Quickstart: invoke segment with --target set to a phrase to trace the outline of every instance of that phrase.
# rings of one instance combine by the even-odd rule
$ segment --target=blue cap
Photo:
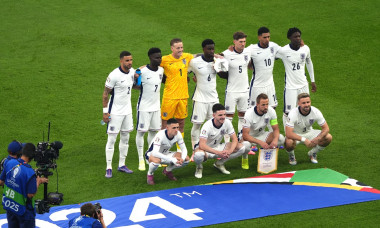
[[[23,144],[15,140],[11,142],[8,147],[8,152],[12,153],[13,154],[21,154],[21,151],[23,147],[25,144],[24,142]]]

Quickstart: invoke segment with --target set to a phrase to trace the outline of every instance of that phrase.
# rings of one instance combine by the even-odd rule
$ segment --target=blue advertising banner
[[[105,221],[108,227],[127,227],[131,228],[152,227],[194,227],[262,217],[340,205],[376,200],[380,200],[380,194],[376,193],[342,188],[284,184],[258,183],[238,183],[234,184],[224,184],[193,186],[172,189],[138,194],[93,201],[102,204]],[[67,227],[70,219],[79,216],[80,204],[52,207],[50,212],[42,215],[37,215],[36,222],[37,227],[51,228],[62,227]],[[7,227],[6,214],[0,214],[0,227]]]

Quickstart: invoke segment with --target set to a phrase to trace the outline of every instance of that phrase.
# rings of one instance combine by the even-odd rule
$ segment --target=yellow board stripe
[[[355,186],[343,185],[336,184],[320,183],[304,182],[294,182],[293,185],[302,185],[313,186],[326,187],[330,187],[346,189],[355,190],[360,190],[364,187]]]

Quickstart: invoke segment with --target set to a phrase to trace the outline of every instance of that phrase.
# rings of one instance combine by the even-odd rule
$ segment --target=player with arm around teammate
[[[285,47],[280,48],[276,55],[276,58],[281,58],[283,62],[285,69],[285,78],[284,101],[284,108],[283,123],[287,122],[286,121],[286,117],[290,111],[297,106],[297,96],[302,93],[309,93],[309,84],[307,80],[306,75],[305,64],[309,74],[312,88],[311,92],[316,92],[317,88],[315,81],[313,64],[311,59],[309,46],[305,45],[302,45],[301,32],[298,28],[294,27],[289,29],[286,37],[290,40],[290,44],[283,46]]]
[[[269,106],[269,99],[267,95],[262,93],[257,96],[256,101],[256,106],[249,108],[245,114],[244,118],[243,131],[242,129],[244,142],[243,143],[246,148],[250,149],[252,145],[257,145],[264,149],[272,149],[284,144],[285,140],[284,136],[280,133],[278,125],[276,112],[273,108]],[[242,159],[242,169],[249,169],[248,158],[248,153],[244,153]],[[266,131],[265,129],[270,126],[273,131]]]
[[[225,103],[227,118],[232,121],[235,111],[235,107],[237,108],[239,121],[238,122],[238,131],[240,132],[242,129],[242,125],[244,117],[244,114],[248,107],[249,93],[248,66],[251,53],[249,49],[245,48],[247,35],[240,31],[234,33],[233,38],[234,46],[232,51],[228,49],[223,52],[224,58],[229,62],[228,68],[229,68],[227,73],[222,75],[227,78],[227,81],[225,97]],[[225,141],[229,141],[228,137],[226,137]]]
[[[163,169],[163,174],[167,176],[171,180],[175,181],[178,179],[173,176],[172,170],[178,168],[186,166],[189,162],[189,158],[187,155],[187,149],[181,134],[179,130],[179,124],[177,120],[172,118],[167,121],[166,129],[160,130],[153,139],[148,150],[145,155],[145,157],[149,162],[149,169],[147,175],[147,183],[150,185],[154,185],[154,172],[156,171],[160,164],[164,164],[169,165]],[[182,152],[175,152],[169,151],[170,149],[177,142]]]
[[[127,51],[122,51],[120,54],[120,66],[112,71],[107,78],[104,89],[102,102],[103,106],[103,121],[107,123],[107,131],[108,137],[106,147],[106,161],[107,165],[105,177],[110,179],[112,176],[112,160],[114,152],[114,144],[120,131],[119,154],[119,164],[118,171],[128,173],[133,173],[133,171],[127,168],[125,164],[125,160],[128,153],[129,143],[129,134],[133,129],[133,123],[131,101],[131,92],[134,85],[135,77],[135,71],[132,67],[133,59],[131,53]],[[109,99],[109,95],[111,95],[111,99]]]
[[[192,99],[193,99],[193,110],[191,118],[191,122],[194,124],[191,130],[192,148],[194,148],[194,145],[198,143],[199,139],[200,131],[202,124],[207,120],[211,119],[213,114],[212,109],[213,105],[219,102],[218,94],[216,88],[216,74],[224,70],[225,72],[228,68],[228,63],[225,59],[219,58],[214,57],[215,44],[213,40],[209,39],[206,39],[202,42],[203,54],[191,60],[189,68],[189,71],[193,72],[194,76],[193,79],[196,83],[196,85]]]
[[[153,138],[156,134],[161,128],[160,98],[160,88],[164,70],[160,66],[162,58],[161,51],[159,48],[152,48],[147,52],[151,63],[141,68],[141,76],[140,95],[137,106],[136,143],[139,159],[139,165],[138,169],[141,171],[145,171],[144,146],[144,135],[148,130],[148,145],[150,144]]]
[[[259,94],[263,93],[268,95],[269,100],[269,104],[272,108],[276,108],[278,104],[273,77],[273,71],[275,59],[275,56],[280,47],[279,45],[275,43],[270,41],[270,30],[266,27],[260,27],[258,30],[258,38],[259,42],[256,44],[252,44],[246,48],[251,50],[251,61],[253,73],[250,85],[250,99],[249,106],[255,106],[256,99]]]
[[[179,125],[179,130],[184,138],[184,131],[185,119],[188,115],[187,108],[187,104],[189,96],[188,91],[188,69],[190,61],[195,57],[192,54],[183,52],[183,44],[182,40],[178,38],[175,38],[170,41],[170,44],[172,53],[168,55],[162,56],[162,61],[160,66],[164,68],[164,77],[162,81],[165,84],[162,99],[161,111],[162,125],[162,129],[165,129],[168,119],[173,118],[177,118]]]
[[[290,111],[287,120],[285,128],[286,132],[285,147],[289,155],[289,163],[292,165],[296,165],[297,163],[294,152],[296,145],[301,142],[311,149],[308,153],[312,163],[318,163],[317,158],[317,153],[324,149],[324,148],[330,144],[332,140],[332,136],[329,132],[329,127],[320,110],[311,105],[310,95],[306,93],[302,93],[298,95],[298,106]],[[312,125],[316,122],[321,126],[321,130],[312,129]]]
[[[224,106],[220,104],[215,104],[213,107],[213,119],[208,120],[202,127],[200,136],[199,145],[195,146],[194,156],[194,160],[196,164],[195,178],[202,178],[203,167],[202,163],[208,159],[214,159],[221,158],[218,160],[214,163],[214,167],[224,174],[230,174],[230,172],[225,168],[224,163],[229,160],[241,156],[245,152],[245,148],[243,144],[239,143],[233,127],[231,122],[226,117],[226,111]],[[220,144],[222,139],[225,134],[227,134],[231,137],[232,141],[227,143]]]

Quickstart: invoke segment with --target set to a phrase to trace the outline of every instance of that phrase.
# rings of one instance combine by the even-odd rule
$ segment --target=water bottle
[[[107,123],[103,121],[103,118],[100,122],[101,125],[105,125]],[[110,119],[111,119],[111,116],[107,117]]]
[[[138,69],[136,69],[135,73],[139,75],[139,77],[137,79],[136,85],[139,86],[141,85],[141,71],[138,67]]]

